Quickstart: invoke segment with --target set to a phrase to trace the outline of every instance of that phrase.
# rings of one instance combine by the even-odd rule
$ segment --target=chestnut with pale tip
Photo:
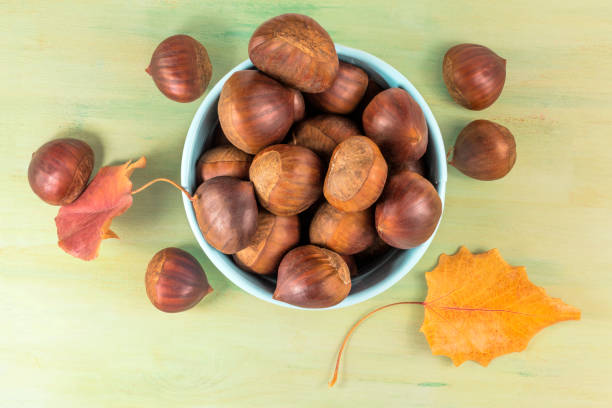
[[[296,90],[285,86],[279,82],[255,70],[236,71],[223,85],[218,105],[219,120],[223,131],[229,141],[235,146],[246,153],[255,154],[265,147],[282,141],[294,122],[302,119],[305,111],[304,101],[300,92]]]
[[[247,271],[263,275],[275,273],[282,258],[287,252],[299,243],[300,235],[300,228],[298,216],[280,216],[274,215],[260,208],[258,218],[257,229],[254,236],[247,247],[237,252],[233,257],[238,266]]]
[[[226,254],[233,254],[248,246],[256,231],[258,210],[253,186],[251,182],[228,176],[220,176],[208,180],[200,185],[193,196],[193,204],[197,221],[203,236],[209,244],[218,250]]]
[[[273,298],[280,301],[304,308],[322,308],[334,306],[339,303],[347,297],[351,288],[350,270],[342,257],[338,254],[330,250],[313,245],[306,245],[295,248],[286,254],[279,265],[277,283]]]
[[[94,165],[94,152],[86,142],[72,138],[61,138],[46,143],[33,153],[28,169],[28,181],[34,193],[45,202],[52,205],[65,205],[75,201],[86,187]]]
[[[314,216],[310,225],[309,235],[311,243],[328,248],[342,255],[349,255],[361,252],[373,244],[376,236],[372,211],[367,209],[361,211],[349,212],[340,211],[327,203],[322,203]]]
[[[503,89],[506,76],[506,61],[490,49],[484,46],[475,44],[459,44],[449,49],[444,56],[443,65],[443,78],[449,93],[456,102],[465,107],[472,110],[482,110],[493,104],[499,97]]]
[[[231,145],[225,145],[212,148],[204,152],[198,161],[196,167],[196,173],[200,181],[202,182],[215,177],[222,176],[230,176],[242,179],[248,179],[248,172],[253,157]]]
[[[213,291],[200,264],[192,255],[181,249],[170,247],[157,252],[149,262],[145,276],[145,284],[147,295],[154,306],[164,312],[173,313],[188,310],[200,302],[205,296]]]
[[[515,139],[511,132],[504,126],[488,120],[475,120],[467,125],[460,133],[452,150],[452,157],[449,163],[466,175],[476,179],[486,181],[499,179],[508,174],[515,164],[517,156]]]
[[[329,162],[332,153],[337,144],[345,140],[351,136],[359,135],[361,132],[357,124],[350,119],[343,116],[332,114],[321,114],[297,123],[292,131],[289,143],[306,147],[310,149],[322,158],[325,162]]]
[[[152,77],[159,90],[170,99],[179,102],[191,102],[200,97],[206,89],[212,76],[212,66],[206,48],[195,39],[187,35],[175,35],[168,38],[158,45],[154,52],[149,66],[146,70]]]
[[[357,106],[364,95],[368,85],[368,76],[362,69],[346,62],[340,62],[338,72],[335,80],[330,88],[320,93],[309,93],[305,94],[306,99],[315,107],[320,110],[330,113],[343,114],[347,114],[353,111]]]
[[[428,240],[432,235],[436,228],[442,213],[442,205],[440,197],[431,183],[422,176],[408,170],[405,170],[391,176],[385,188],[384,192],[375,209],[375,223],[378,234],[388,245],[402,249],[414,248]]]
[[[249,177],[255,188],[260,204],[273,214],[285,216],[296,215],[310,207],[321,196],[321,187],[323,175],[323,164],[317,155],[310,150],[302,146],[283,144],[266,147],[254,157],[249,172]]]
[[[322,92],[330,88],[338,73],[339,62],[333,41],[327,32],[311,17],[299,14],[290,13],[274,17],[264,22],[255,30],[248,44],[248,50],[249,58],[259,70],[289,86],[299,89],[300,91],[313,93]]]
[[[366,135],[377,143],[389,164],[394,165],[400,164],[406,161],[411,161],[420,159],[426,151],[428,142],[428,129],[425,117],[419,105],[406,90],[398,88],[389,88],[377,94],[367,106],[363,114],[363,127]]]
[[[388,168],[379,148],[371,139],[364,136],[352,136],[338,145],[333,152],[325,179],[323,188],[324,196],[331,205],[340,210],[347,212],[362,211],[374,204],[382,192],[386,181]]]

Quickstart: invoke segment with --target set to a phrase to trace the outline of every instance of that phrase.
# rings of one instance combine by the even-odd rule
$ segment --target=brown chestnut
[[[279,142],[283,139],[294,122],[302,119],[304,114],[304,102],[301,93],[297,90],[286,87],[277,81],[255,70],[236,71],[225,83],[222,89],[218,105],[218,113],[221,126],[227,138],[233,145],[250,154],[255,154],[265,147]]]
[[[443,62],[443,78],[449,93],[456,102],[471,110],[482,110],[494,103],[502,92],[506,75],[506,61],[488,48],[478,44],[460,44],[451,48],[446,52]]]
[[[376,236],[372,212],[370,209],[352,212],[344,212],[337,209],[327,203],[323,203],[319,208],[315,214],[310,225],[310,243],[328,248],[342,255],[351,255],[362,251],[372,245]]]
[[[494,180],[504,177],[513,167],[517,158],[515,140],[511,132],[504,126],[487,120],[475,120],[467,125],[460,133],[455,143],[452,159],[449,163],[466,175],[479,180]]]
[[[290,144],[300,145],[310,149],[321,157],[326,162],[328,162],[335,147],[350,136],[359,135],[361,132],[358,126],[350,119],[339,115],[327,114],[322,114],[297,123],[291,133]]]
[[[170,99],[179,102],[190,102],[200,97],[206,89],[212,76],[212,66],[206,48],[196,40],[187,35],[175,35],[168,38],[158,45],[154,52],[149,66],[146,70],[152,77],[159,90]]]
[[[390,164],[399,164],[405,161],[418,160],[426,151],[428,140],[428,129],[425,117],[420,107],[407,91],[399,88],[390,88],[381,92],[373,98],[364,111],[363,116],[363,126],[366,134],[376,142]]]
[[[146,292],[152,304],[160,310],[169,313],[180,312],[191,308],[201,301],[207,294],[213,291],[199,262],[191,255],[183,250],[171,247],[161,250],[154,255],[148,265],[145,277]]]
[[[297,215],[291,216],[277,216],[260,209],[258,216],[258,223],[256,232],[249,245],[245,248],[239,251],[233,256],[235,261],[242,269],[259,274],[271,274],[275,273],[282,258],[287,252],[299,243],[300,233],[299,220]]]
[[[349,294],[351,287],[350,271],[344,259],[338,254],[332,251],[312,245],[305,245],[293,249],[284,256],[278,268],[277,286],[273,296],[274,299],[297,306],[307,308],[321,308],[334,306],[342,301]]]
[[[388,244],[396,248],[407,249],[415,247],[421,244],[431,237],[439,221],[442,211],[442,205],[439,195],[431,183],[423,177],[411,171],[405,170],[391,176],[380,200],[376,205],[375,214],[376,229],[380,237]]]
[[[276,215],[282,215],[286,216],[295,215],[305,210],[315,202],[321,194],[321,185],[323,170],[323,164],[317,155],[305,147],[285,144],[278,144],[266,148],[257,154],[253,160],[249,172],[249,176],[254,185],[260,204],[269,211]]]
[[[320,93],[309,93],[305,95],[307,100],[315,107],[325,112],[341,114],[347,114],[353,111],[357,106],[364,95],[368,84],[368,76],[362,69],[346,62],[340,62],[338,72],[335,80],[330,88]]]
[[[231,145],[226,145],[213,148],[204,152],[198,161],[196,171],[199,178],[202,182],[215,177],[222,176],[231,176],[243,179],[248,179],[248,171],[253,157]]]
[[[324,91],[331,87],[337,75],[339,63],[334,44],[328,33],[313,19],[304,15],[291,13],[277,16],[266,21],[257,28],[251,37],[248,47],[249,58],[258,69],[289,86],[293,87],[305,92],[315,93]]]
[[[194,195],[193,204],[198,224],[207,242],[216,249],[226,254],[234,254],[248,245],[255,234],[257,226],[257,219],[258,209],[252,183],[248,181],[244,181],[234,177],[221,176],[207,180],[199,186]]]
[[[331,205],[342,211],[351,212],[364,210],[374,204],[382,192],[387,178],[387,165],[377,145],[370,139],[364,136],[352,136],[339,144],[334,150],[325,179],[323,188],[324,196]]]
[[[52,205],[65,205],[74,201],[86,187],[94,165],[94,152],[86,142],[71,137],[49,141],[32,154],[28,170],[28,181],[33,191],[45,202]]]

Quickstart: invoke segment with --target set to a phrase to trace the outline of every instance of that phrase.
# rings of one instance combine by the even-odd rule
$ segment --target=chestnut
[[[226,145],[213,148],[204,152],[197,162],[197,175],[202,182],[215,177],[222,176],[231,176],[243,179],[248,179],[248,171],[253,157],[231,145]]]
[[[456,102],[471,110],[482,110],[494,103],[500,95],[504,86],[506,74],[506,60],[502,58],[485,46],[474,44],[459,44],[449,49],[444,56],[443,65],[443,78],[449,93]]]
[[[475,120],[467,125],[460,133],[455,143],[452,160],[448,163],[470,177],[480,180],[494,180],[504,177],[514,166],[517,156],[515,139],[511,132],[504,126],[488,120]]]
[[[28,170],[28,181],[34,193],[47,203],[53,205],[65,205],[74,201],[86,187],[94,165],[94,152],[86,142],[71,138],[63,138],[47,142],[36,151],[32,155]]]
[[[171,247],[158,251],[149,262],[145,276],[145,285],[147,294],[152,304],[160,310],[169,313],[180,312],[191,308],[201,301],[201,299],[213,290],[208,281],[205,273],[200,264],[192,255],[181,249]]]
[[[374,204],[382,192],[386,181],[388,168],[386,163],[377,145],[370,139],[364,136],[352,136],[339,144],[334,150],[325,179],[323,188],[324,196],[331,205],[342,211],[351,212],[364,210]]]
[[[261,24],[254,32],[249,42],[248,49],[249,58],[258,69],[272,77],[277,79],[287,85],[309,93],[323,92],[331,87],[337,75],[339,63],[334,44],[328,33],[313,19],[305,15],[289,13],[277,16],[270,19]]]
[[[194,195],[193,204],[197,221],[205,239],[213,247],[226,254],[234,254],[248,245],[255,234],[257,226],[257,219],[258,209],[252,183],[228,176],[219,176],[206,181],[199,186]]]
[[[426,151],[428,140],[428,130],[425,117],[420,107],[407,91],[399,88],[390,88],[381,92],[373,98],[364,111],[363,116],[363,125],[366,135],[376,142],[390,164],[398,164],[410,160],[418,160]]]
[[[315,202],[321,194],[321,185],[323,170],[323,164],[317,155],[310,150],[302,146],[283,144],[266,147],[254,157],[249,172],[249,177],[255,188],[260,204],[273,214],[286,216],[295,215],[305,210]]]
[[[284,256],[279,266],[276,290],[273,295],[274,299],[297,306],[307,308],[321,308],[334,306],[342,301],[349,294],[351,287],[350,271],[344,259],[338,254],[327,249],[312,245],[305,245],[293,249]]]
[[[245,270],[259,274],[274,274],[284,254],[298,244],[300,236],[299,220],[297,215],[291,216],[277,216],[260,209],[258,216],[257,229],[254,236],[248,246],[234,254],[233,257],[238,266]]]
[[[347,114],[353,111],[357,106],[364,95],[368,85],[368,76],[362,69],[346,62],[340,62],[338,72],[335,80],[330,88],[320,93],[309,93],[305,94],[306,99],[315,107],[320,110],[330,113]]]
[[[418,246],[429,239],[435,230],[442,213],[442,205],[439,195],[431,183],[423,177],[407,169],[391,176],[386,186],[383,194],[375,209],[375,216],[376,230],[383,241],[396,248],[407,249]]]
[[[218,105],[219,120],[223,131],[230,142],[235,146],[249,154],[255,154],[268,145],[278,143],[283,139],[294,122],[302,119],[304,115],[304,102],[301,93],[297,90],[286,87],[277,81],[255,70],[236,71],[225,83],[222,89]]]
[[[319,208],[315,214],[310,225],[310,242],[313,244],[326,247],[342,255],[349,255],[361,252],[373,244],[376,236],[373,219],[372,211],[368,209],[360,211],[350,212],[344,212],[337,209],[327,203],[323,203]]]
[[[175,35],[168,38],[158,45],[154,52],[149,66],[146,70],[152,77],[159,90],[170,99],[179,102],[190,102],[200,97],[206,89],[212,76],[212,66],[206,48],[195,39],[187,35]]]
[[[302,121],[296,124],[291,133],[290,144],[300,145],[310,149],[321,157],[326,162],[328,162],[335,147],[350,136],[359,135],[361,132],[358,126],[350,119],[339,115],[327,114],[323,114]]]

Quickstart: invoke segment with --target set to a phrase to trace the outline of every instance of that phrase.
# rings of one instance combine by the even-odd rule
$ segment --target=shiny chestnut
[[[276,215],[290,216],[298,214],[309,207],[320,197],[323,174],[323,164],[317,155],[310,150],[302,146],[283,144],[278,144],[266,148],[258,153],[254,158],[249,171],[249,177],[255,188],[260,204],[269,211]]]
[[[228,176],[221,176],[207,180],[199,186],[194,195],[193,204],[198,224],[206,241],[216,249],[226,254],[233,254],[248,246],[256,231],[258,210],[253,186],[251,182]]]
[[[208,281],[206,275],[199,262],[191,255],[184,250],[170,247],[157,252],[149,262],[145,276],[145,284],[147,295],[154,306],[160,310],[169,313],[180,312],[192,308],[213,290]]]
[[[406,161],[417,160],[421,158],[427,149],[428,139],[428,129],[425,117],[420,107],[407,91],[399,88],[389,88],[376,95],[364,110],[363,117],[363,127],[367,136],[377,143],[389,163],[393,165],[400,164]]]
[[[28,170],[28,181],[34,193],[47,203],[53,205],[65,205],[74,201],[86,187],[94,165],[94,152],[86,142],[71,138],[64,138],[49,141],[33,153]]]
[[[277,16],[266,21],[257,28],[250,39],[248,47],[249,58],[258,69],[285,84],[305,92],[313,93],[322,92],[330,88],[337,75],[339,63],[334,44],[328,33],[313,19],[305,15],[289,13]]]
[[[383,194],[376,206],[375,213],[376,230],[381,238],[388,244],[396,248],[407,249],[415,247],[427,241],[434,232],[442,213],[442,205],[440,197],[431,183],[423,177],[407,169],[391,176],[386,186]]]
[[[443,78],[449,93],[456,102],[471,110],[481,110],[487,108],[497,100],[503,89],[506,76],[506,61],[490,49],[484,46],[475,44],[459,44],[449,49],[445,55],[443,62]]]
[[[187,35],[175,35],[168,38],[158,45],[154,52],[149,66],[146,70],[152,77],[159,90],[170,99],[179,102],[190,102],[200,97],[206,89],[212,76],[212,66],[206,48],[195,39]]]
[[[516,143],[513,134],[505,127],[489,120],[475,120],[467,125],[458,136],[453,149],[453,157],[449,163],[470,177],[480,180],[494,180],[504,177],[512,168],[517,160]]]
[[[342,257],[333,251],[313,245],[305,245],[293,249],[284,256],[280,264],[278,271],[277,285],[273,295],[274,299],[297,306],[307,308],[321,308],[334,306],[344,300],[349,293],[351,288],[350,270]]]
[[[279,142],[283,139],[294,122],[302,119],[304,115],[304,102],[301,93],[295,89],[289,88],[260,72],[253,70],[236,71],[225,83],[222,89],[218,105],[218,114],[222,129],[227,138],[233,145],[249,154],[255,154],[265,147]]]

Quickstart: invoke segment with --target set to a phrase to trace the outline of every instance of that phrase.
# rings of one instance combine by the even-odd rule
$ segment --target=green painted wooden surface
[[[612,118],[612,3],[605,1],[359,1],[321,0],[308,4],[298,1],[0,1],[0,181],[0,407],[269,407],[408,406],[421,407],[522,406],[591,407],[612,405],[611,365],[612,167],[611,132]],[[398,68],[415,84],[433,109],[448,145],[467,122],[477,118],[496,120],[512,129],[518,141],[518,162],[508,177],[496,182],[475,182],[450,169],[444,222],[427,254],[412,272],[389,291],[365,303],[338,311],[308,312],[280,308],[255,299],[228,282],[202,255],[188,227],[178,193],[162,185],[138,196],[132,209],[113,224],[121,239],[104,242],[99,259],[89,264],[70,257],[57,248],[53,219],[58,209],[44,205],[29,191],[26,174],[30,154],[44,142],[62,134],[84,138],[96,148],[98,166],[147,155],[150,166],[134,175],[135,186],[160,175],[178,179],[182,143],[198,103],[178,104],[165,99],[143,71],[157,42],[174,33],[188,33],[207,45],[215,69],[213,81],[244,58],[250,33],[266,18],[288,11],[310,14],[326,27],[336,42],[371,52]],[[470,362],[456,369],[447,358],[432,356],[419,328],[424,313],[419,306],[390,309],[360,328],[350,344],[338,387],[329,391],[326,386],[336,349],[349,326],[369,309],[391,302],[425,298],[424,272],[433,267],[440,252],[453,253],[461,243],[476,251],[497,247],[511,264],[526,266],[531,279],[553,295],[583,309],[582,321],[557,324],[536,336],[525,352],[499,357],[487,369]],[[470,112],[451,102],[440,76],[443,51],[456,42],[481,42],[508,59],[508,81],[499,102],[483,112]],[[216,292],[193,310],[177,315],[161,314],[148,303],[142,282],[147,262],[157,249],[174,245],[190,251],[203,263]]]

